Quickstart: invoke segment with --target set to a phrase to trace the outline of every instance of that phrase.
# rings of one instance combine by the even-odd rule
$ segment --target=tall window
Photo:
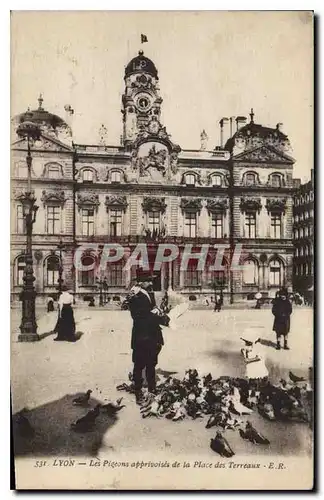
[[[113,236],[120,236],[121,234],[122,220],[122,210],[120,209],[112,209],[110,212],[110,235]]]
[[[212,234],[214,238],[223,238],[223,214],[221,213],[213,213],[212,216]]]
[[[112,171],[111,176],[111,182],[114,183],[120,183],[121,181],[121,173],[118,171]]]
[[[248,238],[256,238],[256,213],[254,212],[246,212],[245,215],[245,237]]]
[[[94,209],[82,209],[82,234],[85,236],[93,236],[94,234]]]
[[[57,165],[48,165],[47,169],[48,177],[53,179],[61,177],[60,176],[60,167]]]
[[[158,211],[152,211],[148,212],[148,226],[151,231],[159,231],[160,227],[160,212]]]
[[[246,185],[251,186],[256,184],[256,175],[253,173],[247,173],[245,179],[245,181]]]
[[[185,179],[185,184],[188,185],[193,185],[194,187],[195,183],[195,175],[193,174],[186,174]]]
[[[47,206],[47,233],[50,234],[57,234],[61,232],[61,207],[59,206]]]
[[[277,260],[272,260],[269,265],[270,267],[269,272],[269,281],[270,285],[275,286],[282,286],[283,276],[283,270],[282,265],[280,261],[276,259]]]
[[[186,271],[184,271],[184,276],[185,286],[199,286],[201,282],[201,271],[200,271],[196,269],[196,264],[190,264],[190,262]]]
[[[21,286],[23,285],[23,279],[25,267],[25,256],[19,256],[16,261],[17,270],[16,281],[16,285]]]
[[[222,176],[218,174],[214,175],[213,175],[211,179],[212,181],[212,186],[221,186],[222,184]]]
[[[26,222],[25,218],[23,214],[23,207],[22,205],[18,205],[17,208],[17,233],[20,234],[25,234],[26,232]]]
[[[195,238],[197,233],[197,214],[194,212],[186,212],[185,215],[184,237],[190,237]]]
[[[93,183],[93,171],[89,169],[84,169],[82,172],[82,178],[83,182]]]
[[[110,274],[110,278],[109,280],[110,286],[123,286],[123,276],[122,272],[123,268],[123,263],[124,262],[120,261],[119,262],[111,263],[109,267]]]
[[[48,286],[54,286],[58,284],[59,272],[59,263],[60,265],[59,258],[56,256],[50,256],[46,261],[46,281],[45,285]]]
[[[271,233],[271,238],[275,238],[277,239],[281,238],[281,230],[282,226],[281,215],[280,213],[272,213],[271,216],[271,228],[270,235]]]
[[[281,176],[277,174],[273,174],[271,177],[271,186],[274,187],[280,187],[281,185]]]
[[[92,266],[93,268],[94,269],[85,270],[81,270],[79,273],[79,280],[81,285],[84,286],[90,286],[95,284],[95,261],[94,257],[90,256],[83,256],[81,260],[83,266]]]
[[[254,285],[258,283],[258,268],[255,261],[250,259],[244,263],[243,274],[243,279],[244,283],[250,285]]]

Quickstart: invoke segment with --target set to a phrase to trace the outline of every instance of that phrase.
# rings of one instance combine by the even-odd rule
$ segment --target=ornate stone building
[[[106,278],[108,296],[122,295],[141,268],[127,268],[126,263],[137,244],[147,243],[149,264],[152,269],[159,243],[176,244],[180,251],[179,257],[156,272],[154,285],[157,290],[172,288],[190,294],[210,293],[213,286],[222,289],[225,300],[241,300],[260,290],[266,296],[271,295],[282,285],[291,286],[293,249],[292,234],[292,174],[294,160],[289,156],[290,144],[279,123],[274,129],[255,124],[253,110],[248,123],[245,117],[223,118],[220,122],[220,145],[209,150],[207,133],[202,131],[200,150],[184,150],[174,142],[160,118],[162,102],[157,69],[152,61],[141,52],[125,68],[125,87],[122,99],[123,135],[120,145],[108,145],[106,127],[101,127],[98,145],[73,144],[69,122],[46,111],[40,97],[38,109],[21,114],[13,119],[14,132],[19,123],[27,119],[38,122],[42,130],[41,139],[32,144],[32,184],[39,206],[33,235],[33,251],[37,293],[40,298],[56,291],[60,258],[57,247],[61,239],[64,246],[62,253],[63,278],[79,297],[98,294],[98,279]],[[12,145],[12,256],[12,298],[17,301],[22,284],[25,240],[21,199],[27,183],[26,141],[16,137]],[[89,248],[83,257],[83,264],[95,269],[79,270],[74,268],[74,253],[83,244],[120,243],[125,249],[123,260],[99,269],[98,253]],[[190,259],[187,270],[180,270],[181,253],[185,244],[192,244],[192,252],[198,252],[208,244],[207,260],[203,270],[197,269],[197,259]],[[227,247],[223,260],[224,270],[215,272],[212,268],[217,250],[214,245]],[[234,247],[242,243],[241,269],[229,270]]]
[[[314,270],[314,171],[311,169],[311,180],[301,185],[300,179],[294,179],[294,184],[295,188],[293,202],[293,235],[295,248],[294,257],[294,277],[293,281],[294,289],[307,297],[311,302],[313,294]]]

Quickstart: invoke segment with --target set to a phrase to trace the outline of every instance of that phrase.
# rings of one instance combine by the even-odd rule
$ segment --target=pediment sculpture
[[[240,207],[241,211],[254,211],[259,213],[260,212],[262,207],[261,200],[260,198],[241,197]]]
[[[165,198],[145,197],[142,203],[142,207],[144,212],[151,212],[149,211],[164,213],[166,209],[166,207]]]
[[[285,212],[287,199],[285,198],[268,198],[266,201],[266,205],[265,205],[268,212],[268,213],[275,212]]]
[[[128,205],[127,201],[126,196],[106,196],[105,203],[107,210],[116,208],[121,209],[125,211]]]
[[[180,206],[183,212],[188,211],[196,212],[200,212],[200,211],[202,207],[202,200],[198,198],[187,199],[183,198],[181,200]]]
[[[64,204],[66,200],[65,191],[63,190],[55,190],[49,191],[43,190],[41,200],[45,206],[45,204],[54,203],[63,205]]]
[[[206,206],[209,213],[218,212],[225,213],[228,207],[228,204],[227,199],[208,199],[207,202]]]
[[[97,210],[100,203],[99,199],[99,195],[84,193],[78,193],[77,203],[79,210],[83,208],[94,208]]]
[[[154,144],[149,151],[147,156],[137,157],[137,166],[139,170],[140,176],[144,177],[148,175],[148,170],[151,168],[155,169],[162,174],[163,178],[166,174],[167,170],[167,152],[165,149],[157,150]]]

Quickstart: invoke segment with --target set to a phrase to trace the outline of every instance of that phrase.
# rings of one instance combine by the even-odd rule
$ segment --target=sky
[[[223,117],[248,115],[252,106],[255,114],[254,121],[274,128],[278,122],[283,123],[283,130],[290,138],[295,159],[294,176],[306,181],[313,166],[313,35],[311,14],[304,12],[213,12],[111,12],[71,11],[59,12],[24,11],[11,13],[11,116],[24,111],[29,107],[36,108],[39,93],[43,93],[45,109],[65,118],[64,106],[69,103],[75,111],[73,118],[73,138],[75,143],[98,144],[100,125],[104,124],[108,130],[108,143],[118,145],[122,131],[121,98],[124,88],[124,67],[140,50],[155,63],[159,74],[160,93],[163,99],[161,120],[174,141],[184,149],[200,149],[200,132],[205,129],[209,137],[208,149],[213,149],[220,141],[219,120]],[[140,33],[147,35],[148,43],[140,44]]]

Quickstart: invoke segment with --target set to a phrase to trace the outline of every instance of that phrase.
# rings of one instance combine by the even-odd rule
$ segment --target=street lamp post
[[[33,269],[32,242],[32,237],[33,225],[36,219],[36,215],[38,208],[34,194],[31,188],[31,176],[32,160],[30,144],[31,141],[39,139],[40,135],[40,128],[33,122],[26,120],[17,127],[17,136],[27,139],[27,155],[26,160],[28,172],[27,183],[27,190],[21,199],[23,208],[23,214],[25,219],[27,240],[26,238],[26,248],[25,267],[23,279],[23,288],[21,296],[22,300],[22,317],[20,327],[20,333],[18,337],[18,341],[23,342],[30,342],[40,340],[37,331],[37,327],[35,311],[35,303],[36,293],[34,285],[35,279]]]
[[[99,288],[99,306],[102,307],[104,305],[103,300],[103,295],[102,293],[104,284],[104,280],[102,279],[97,278],[97,284]]]

